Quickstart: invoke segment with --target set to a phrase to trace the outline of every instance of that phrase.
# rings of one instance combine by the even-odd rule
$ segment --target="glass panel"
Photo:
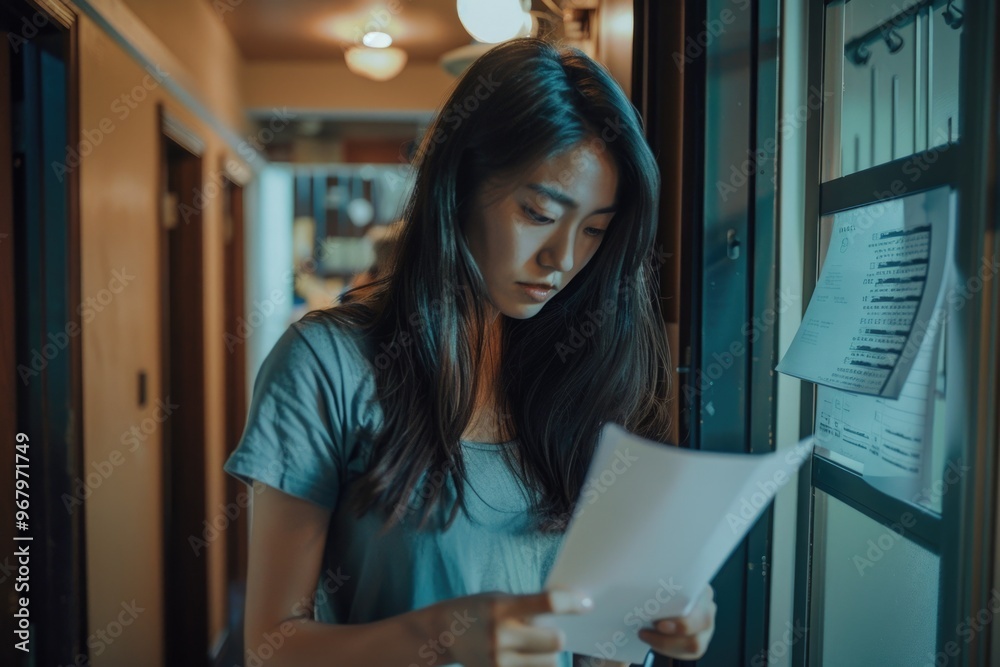
[[[932,11],[930,0],[923,0],[902,6],[894,0],[853,0],[828,5],[826,19],[824,88],[825,92],[823,180],[827,181],[957,140],[959,49],[961,31],[961,9],[958,2],[942,3]]]
[[[879,523],[820,490],[815,490],[815,522],[817,538],[814,542],[813,610],[811,636],[818,638],[810,664],[837,666],[842,665],[914,665],[935,664],[940,558],[903,537],[910,518],[901,516],[895,529]]]

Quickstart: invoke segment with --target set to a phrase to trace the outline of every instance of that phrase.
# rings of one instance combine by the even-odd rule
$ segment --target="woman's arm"
[[[323,664],[365,665],[395,667],[423,661],[420,651],[427,651],[428,638],[438,636],[431,627],[436,620],[429,618],[426,608],[368,624],[336,625],[311,620],[330,514],[329,510],[271,487],[251,493],[248,574],[246,601],[244,653],[252,652],[269,667],[312,667]]]
[[[617,662],[592,657],[578,654],[573,654],[573,667],[631,667],[631,663]]]

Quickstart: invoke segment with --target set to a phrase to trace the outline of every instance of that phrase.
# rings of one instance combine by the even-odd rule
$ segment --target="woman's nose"
[[[564,272],[568,272],[572,270],[574,263],[574,245],[571,239],[571,234],[566,230],[557,230],[547,238],[546,242],[539,254],[539,260],[545,267]]]

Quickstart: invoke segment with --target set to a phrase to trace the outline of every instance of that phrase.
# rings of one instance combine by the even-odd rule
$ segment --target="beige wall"
[[[81,153],[88,152],[80,167],[81,290],[84,301],[112,287],[120,291],[83,326],[83,409],[85,478],[95,463],[112,462],[115,471],[92,490],[85,503],[86,525],[88,621],[91,633],[107,627],[132,600],[142,610],[122,635],[99,651],[91,645],[93,665],[158,666],[163,652],[162,543],[163,517],[161,471],[161,441],[159,424],[143,443],[126,436],[130,429],[155,416],[154,406],[160,397],[160,288],[158,264],[159,129],[156,103],[160,102],[205,141],[205,193],[224,156],[232,155],[221,139],[171,95],[92,21],[81,17],[79,28]],[[213,516],[224,502],[223,377],[221,198],[209,199],[204,210],[205,286],[207,421],[204,463],[208,474],[206,516]],[[215,638],[225,625],[225,544],[220,538],[205,551],[210,575],[210,640]],[[238,81],[232,44],[220,38],[202,50],[196,80],[205,82]],[[233,84],[216,88],[210,104],[236,121],[241,104]],[[170,2],[178,30],[205,20],[193,2]],[[137,405],[138,374],[147,372],[148,401],[145,408]],[[128,285],[111,284],[116,269],[126,275]],[[134,109],[123,103],[122,94],[132,97]],[[190,22],[179,15],[191,10]]]
[[[284,107],[298,111],[426,111],[436,109],[444,103],[455,79],[434,63],[410,62],[397,77],[385,82],[375,82],[359,77],[348,70],[339,52],[334,52],[329,62],[282,61],[248,62],[243,69],[242,96],[247,110],[265,110]]]
[[[239,90],[242,59],[237,45],[224,26],[224,15],[213,9],[213,3],[202,0],[125,0],[125,4],[140,22],[149,28],[177,61],[190,82],[192,90],[219,119],[242,134],[247,130]]]

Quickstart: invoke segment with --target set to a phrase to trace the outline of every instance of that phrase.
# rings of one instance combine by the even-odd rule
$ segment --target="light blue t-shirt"
[[[518,594],[541,592],[563,537],[534,529],[527,489],[505,462],[500,448],[515,446],[515,441],[499,444],[461,442],[468,479],[465,494],[468,514],[460,509],[450,529],[441,530],[455,496],[453,482],[445,483],[445,503],[428,519],[434,530],[415,531],[421,515],[420,483],[411,498],[411,511],[384,536],[377,535],[382,524],[380,512],[370,512],[358,521],[346,505],[347,492],[371,463],[371,436],[381,424],[382,412],[377,403],[368,401],[375,391],[374,350],[360,333],[334,322],[306,320],[291,324],[267,356],[256,379],[247,424],[242,438],[223,469],[248,484],[255,480],[332,510],[315,603],[317,621],[352,624],[376,621],[448,599],[492,590]],[[441,657],[429,641],[411,660],[414,667],[440,666]],[[560,667],[572,667],[572,654],[566,650],[560,654]],[[435,483],[425,474],[424,484]]]

